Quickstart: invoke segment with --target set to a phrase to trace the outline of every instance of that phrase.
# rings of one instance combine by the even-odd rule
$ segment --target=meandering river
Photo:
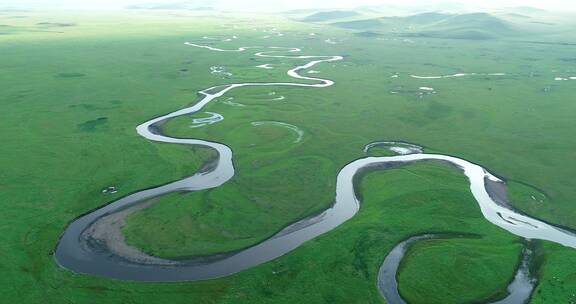
[[[290,77],[303,82],[238,83],[213,87],[200,91],[201,99],[192,106],[154,118],[136,127],[138,134],[149,140],[158,142],[209,147],[217,151],[218,157],[210,167],[189,177],[160,186],[136,192],[79,217],[66,228],[56,247],[55,258],[58,264],[71,271],[119,279],[141,281],[178,281],[211,279],[229,275],[272,260],[293,250],[306,241],[328,232],[354,216],[360,208],[360,201],[355,195],[353,179],[360,170],[383,170],[392,165],[413,163],[423,161],[438,161],[450,164],[460,169],[470,182],[470,190],[479,205],[483,215],[490,222],[518,236],[528,239],[543,239],[576,248],[576,236],[572,233],[519,213],[510,207],[500,193],[505,186],[504,182],[481,166],[454,156],[424,153],[414,145],[407,143],[394,148],[403,155],[380,157],[368,157],[355,160],[342,168],[336,177],[337,185],[334,204],[319,215],[309,217],[292,224],[263,242],[238,252],[184,260],[171,260],[150,256],[126,244],[121,234],[120,228],[126,216],[154,203],[154,199],[169,193],[185,191],[198,191],[218,187],[234,177],[233,152],[226,144],[196,139],[173,138],[162,134],[158,126],[173,118],[198,112],[212,101],[237,88],[264,86],[284,86],[324,88],[334,84],[332,80],[303,76],[299,73],[319,64],[344,60],[338,56],[279,55],[300,52],[299,48],[268,47],[266,51],[256,52],[255,56],[262,57],[307,60],[305,64],[290,69],[287,73]],[[189,46],[217,52],[242,52],[256,47],[245,47],[229,50],[191,43],[185,43]],[[383,142],[393,145],[397,142]]]

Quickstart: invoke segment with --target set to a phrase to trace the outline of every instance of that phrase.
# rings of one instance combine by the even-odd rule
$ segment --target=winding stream
[[[368,157],[356,160],[343,167],[338,174],[335,201],[332,206],[320,214],[306,218],[292,224],[268,239],[256,245],[236,252],[183,260],[171,260],[150,256],[126,244],[118,230],[126,216],[154,203],[154,199],[169,193],[185,191],[196,191],[218,187],[232,178],[235,172],[232,159],[233,153],[229,147],[220,143],[195,139],[173,138],[160,133],[158,126],[170,119],[200,111],[213,100],[236,88],[252,86],[282,86],[324,88],[335,84],[330,80],[303,76],[298,73],[322,63],[340,61],[344,57],[338,56],[277,55],[278,52],[289,53],[301,52],[298,48],[267,47],[268,51],[259,51],[255,56],[277,58],[304,59],[310,61],[287,71],[289,77],[314,83],[275,82],[271,83],[240,83],[217,86],[200,91],[200,100],[192,106],[160,116],[143,123],[137,127],[138,134],[149,140],[157,142],[210,147],[218,152],[218,158],[210,168],[183,179],[160,186],[133,193],[75,219],[65,230],[56,247],[55,258],[58,264],[71,271],[119,279],[141,281],[178,281],[211,279],[229,275],[272,260],[293,250],[303,243],[335,228],[354,216],[360,208],[360,201],[355,195],[353,179],[358,172],[367,169],[385,169],[391,165],[406,164],[423,161],[438,161],[451,164],[462,170],[470,182],[470,189],[485,218],[492,223],[518,236],[529,239],[543,239],[576,248],[576,236],[569,232],[516,212],[507,205],[501,194],[506,184],[481,166],[453,156],[423,153],[414,147],[403,146],[405,150],[411,147],[410,154],[382,157]],[[186,42],[188,46],[219,52],[241,52],[257,47],[243,47],[233,50],[227,50]]]
[[[432,76],[428,76],[410,75],[411,78],[422,79],[437,79],[450,78],[454,78],[470,76],[505,76],[508,74],[504,73],[458,73],[450,75]]]
[[[389,252],[379,270],[377,284],[381,294],[386,300],[387,304],[404,304],[408,303],[400,296],[397,279],[398,270],[404,256],[411,246],[418,242],[426,240],[449,238],[459,236],[444,234],[427,234],[412,237],[399,243]],[[530,297],[535,286],[535,282],[530,273],[530,263],[532,252],[529,248],[524,248],[522,252],[522,259],[514,278],[507,288],[508,295],[502,299],[491,303],[492,304],[514,304],[525,303]]]

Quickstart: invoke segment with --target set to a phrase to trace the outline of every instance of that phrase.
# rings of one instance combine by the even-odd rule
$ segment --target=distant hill
[[[538,8],[527,6],[520,6],[518,7],[512,7],[505,9],[508,11],[509,11],[521,14],[534,14],[547,12],[546,10]]]
[[[508,17],[515,18],[529,19],[533,17],[531,17],[523,14],[513,13],[509,13],[505,15]]]
[[[342,28],[353,29],[363,30],[372,29],[377,29],[381,28],[384,24],[380,19],[366,19],[362,20],[354,20],[356,21],[339,22],[333,23],[331,24]]]
[[[335,22],[331,24],[343,28],[366,31],[387,32],[393,32],[401,36],[461,39],[471,39],[473,40],[497,38],[504,35],[513,34],[515,31],[514,27],[508,22],[495,16],[485,13],[453,14],[434,12],[425,13],[407,16],[385,17],[365,19],[342,22]]]
[[[436,12],[429,12],[427,13],[423,13],[409,16],[405,17],[388,17],[383,19],[393,20],[397,19],[402,22],[407,23],[426,24],[441,21],[453,16],[454,15]]]
[[[403,33],[399,36],[406,37],[416,37],[435,38],[454,39],[477,40],[485,40],[498,38],[498,36],[489,32],[481,30],[455,30],[451,31],[431,31],[408,33]]]
[[[383,34],[371,31],[364,31],[360,32],[354,33],[355,36],[368,38],[372,38],[379,37],[383,36]]]
[[[379,5],[367,5],[354,8],[360,12],[370,12],[386,14],[401,15],[418,14],[416,13],[432,12],[457,13],[469,12],[472,6],[467,3],[436,1],[422,1],[415,6],[412,1],[396,1],[396,3],[391,3]]]
[[[338,19],[356,17],[361,16],[361,14],[357,12],[353,11],[327,11],[323,12],[318,12],[308,16],[302,19],[302,21],[309,22],[318,22],[329,21]]]
[[[495,32],[507,31],[511,29],[511,25],[502,19],[486,13],[474,13],[470,14],[454,15],[437,22],[434,26],[437,29],[474,29]]]
[[[432,12],[426,13],[402,17],[385,17],[366,19],[334,23],[332,24],[343,28],[354,29],[375,29],[381,27],[391,27],[415,25],[425,25],[444,20],[452,16],[449,14]]]

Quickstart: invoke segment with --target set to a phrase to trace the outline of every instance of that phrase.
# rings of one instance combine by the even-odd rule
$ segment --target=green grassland
[[[426,240],[415,244],[407,253],[399,270],[398,282],[401,295],[405,298],[408,303],[469,303],[487,302],[491,299],[503,296],[494,291],[504,292],[500,288],[507,285],[510,279],[506,274],[513,273],[518,262],[517,257],[508,252],[510,246],[507,242],[487,241],[483,238],[478,239],[455,238],[451,239]],[[451,282],[449,286],[445,286],[447,282]]]
[[[367,175],[361,183],[362,209],[352,220],[279,259],[229,277],[205,282],[167,283],[123,282],[72,273],[56,266],[51,254],[61,233],[73,218],[132,192],[190,175],[215,155],[207,149],[151,143],[138,136],[134,128],[138,123],[196,102],[196,91],[219,84],[250,81],[287,81],[286,70],[302,60],[259,58],[250,53],[218,53],[182,45],[186,41],[202,41],[201,36],[240,36],[236,41],[217,43],[222,48],[233,48],[247,45],[301,47],[306,55],[345,55],[345,61],[315,66],[319,76],[335,80],[337,85],[324,89],[275,87],[236,89],[204,109],[225,116],[223,121],[201,128],[190,128],[192,118],[206,116],[202,113],[172,120],[163,127],[168,135],[222,141],[233,149],[237,176],[221,187],[207,191],[167,196],[151,207],[129,217],[124,230],[128,242],[145,251],[167,257],[199,255],[236,250],[257,243],[293,221],[329,207],[333,199],[336,173],[346,163],[363,156],[362,146],[376,140],[402,140],[424,145],[427,151],[455,155],[480,164],[508,179],[514,206],[532,216],[576,229],[574,173],[576,166],[571,160],[576,147],[573,97],[576,83],[553,81],[556,76],[576,76],[575,46],[558,44],[575,41],[572,34],[559,31],[525,41],[525,37],[483,40],[382,37],[358,37],[358,31],[272,16],[225,15],[226,21],[189,12],[131,12],[100,16],[78,13],[1,12],[0,29],[0,99],[2,139],[0,165],[1,241],[0,285],[5,287],[6,302],[43,303],[159,303],[384,303],[375,287],[377,270],[387,252],[398,242],[412,235],[433,232],[479,233],[481,239],[430,241],[431,248],[416,245],[399,274],[401,294],[415,303],[422,303],[422,290],[456,290],[461,299],[447,292],[436,293],[438,303],[455,303],[462,299],[486,299],[503,293],[518,261],[521,240],[484,220],[460,171],[436,164],[420,164]],[[531,303],[566,303],[576,300],[576,250],[540,241],[539,282]],[[506,77],[486,76],[446,79],[412,79],[409,75],[440,75],[462,72],[486,73],[507,72]],[[482,255],[467,266],[465,278],[440,257],[466,258],[473,252]],[[295,125],[304,131],[304,139],[296,144],[293,131],[274,125],[251,126],[253,121],[278,121]],[[212,65],[224,65],[233,77],[209,74]],[[263,39],[263,29],[275,27],[286,36]],[[434,87],[438,94],[420,97],[415,93],[422,86]],[[119,187],[117,194],[104,194],[100,191],[111,184]],[[279,64],[272,71],[254,68],[263,63]],[[234,107],[223,103],[229,96],[246,107]],[[429,268],[418,282],[413,279],[424,266]],[[339,42],[333,45],[323,42],[329,38]],[[442,279],[428,280],[434,272]],[[285,101],[270,100],[283,94]]]

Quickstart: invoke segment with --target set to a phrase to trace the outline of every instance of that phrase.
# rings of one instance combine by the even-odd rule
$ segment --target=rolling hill
[[[361,14],[357,12],[353,11],[326,11],[322,12],[318,12],[308,16],[302,19],[302,21],[307,22],[322,22],[329,21],[346,18],[357,17],[361,16]]]
[[[455,15],[445,18],[432,25],[436,30],[473,29],[471,30],[480,29],[487,31],[497,33],[501,33],[512,30],[511,24],[504,20],[487,13],[473,13],[471,14]]]
[[[332,25],[343,28],[367,31],[393,32],[402,36],[441,38],[464,39],[478,40],[479,39],[490,39],[513,34],[517,31],[512,24],[505,20],[486,13],[450,14],[434,12],[420,14],[407,16],[383,17],[331,23]]]
[[[546,13],[547,11],[543,9],[527,6],[520,6],[516,7],[512,7],[508,8],[508,10],[523,14],[533,14]]]
[[[350,21],[342,22],[332,23],[332,25],[343,28],[352,29],[362,30],[377,29],[381,29],[384,25],[384,24],[380,19],[374,18],[376,19],[367,19]]]

